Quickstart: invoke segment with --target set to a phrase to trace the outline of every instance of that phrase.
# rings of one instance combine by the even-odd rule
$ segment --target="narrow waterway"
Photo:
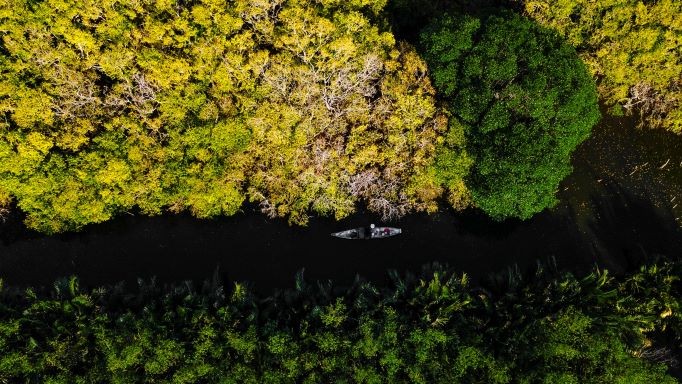
[[[198,220],[186,215],[151,217],[124,215],[108,223],[89,226],[79,233],[47,236],[26,230],[17,214],[0,226],[0,276],[10,285],[48,285],[60,276],[77,275],[85,285],[92,286],[155,276],[161,281],[202,280],[212,275],[217,267],[224,279],[250,281],[264,294],[274,288],[293,286],[293,275],[304,267],[307,278],[349,281],[357,274],[379,282],[386,278],[386,269],[413,270],[431,261],[446,263],[478,279],[516,264],[524,269],[533,267],[538,259],[555,258],[560,268],[578,271],[587,269],[596,263],[617,272],[627,270],[656,255],[679,257],[682,253],[682,138],[662,131],[637,130],[633,118],[607,118],[595,129],[592,138],[583,144],[574,155],[574,172],[559,188],[560,205],[524,222],[512,220],[497,224],[475,210],[459,213],[446,209],[435,215],[414,214],[392,224],[403,228],[403,234],[395,238],[369,241],[335,239],[328,235],[332,232],[377,221],[376,217],[362,212],[340,222],[324,218],[313,218],[308,227],[289,227],[284,220],[271,220],[247,206],[240,215],[214,220]]]

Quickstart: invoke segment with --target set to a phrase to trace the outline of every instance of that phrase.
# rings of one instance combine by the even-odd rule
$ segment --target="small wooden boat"
[[[401,233],[401,229],[392,227],[377,227],[373,224],[371,224],[370,228],[361,227],[338,232],[330,234],[335,237],[347,239],[374,239],[385,238],[397,235]]]

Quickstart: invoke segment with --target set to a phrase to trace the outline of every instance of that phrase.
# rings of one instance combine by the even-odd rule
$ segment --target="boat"
[[[369,228],[363,227],[355,228],[333,233],[331,235],[335,237],[346,239],[376,239],[385,238],[397,235],[402,232],[400,228],[388,227],[378,227],[373,224],[371,224]]]

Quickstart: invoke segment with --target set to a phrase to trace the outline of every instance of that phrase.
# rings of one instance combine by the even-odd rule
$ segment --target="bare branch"
[[[371,193],[370,189],[376,184],[379,177],[376,171],[372,170],[368,170],[355,175],[351,175],[348,187],[350,194],[357,197],[366,196]]]
[[[55,115],[63,119],[68,119],[76,117],[82,117],[89,114],[90,107],[100,104],[100,100],[98,96],[98,88],[94,81],[82,75],[69,70],[66,70],[59,65],[55,65],[55,69],[59,82],[58,91],[59,95],[52,106],[52,109]]]
[[[145,79],[145,76],[141,73],[137,72],[132,76],[131,80],[127,80],[123,85],[123,95],[111,95],[104,100],[107,107],[120,108],[131,108],[143,116],[148,116],[155,112],[159,104],[156,94],[158,87]]]
[[[662,95],[650,85],[646,83],[640,82],[630,88],[629,97],[623,100],[624,102],[623,107],[631,114],[634,110],[638,110],[642,118],[647,118],[647,120],[655,125],[659,124],[667,114],[678,106],[678,101],[674,98],[668,96]]]
[[[0,222],[5,222],[10,212],[10,210],[8,206],[4,205],[0,205]]]
[[[674,353],[668,348],[663,347],[659,347],[653,348],[650,347],[640,350],[637,354],[639,357],[655,363],[662,363],[670,367],[677,367],[679,363]]]

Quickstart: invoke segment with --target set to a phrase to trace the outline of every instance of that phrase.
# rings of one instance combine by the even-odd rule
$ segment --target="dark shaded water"
[[[581,271],[597,264],[618,272],[634,268],[645,260],[659,254],[675,257],[682,255],[682,233],[679,218],[682,214],[682,138],[664,132],[635,130],[633,119],[608,119],[596,128],[592,138],[582,145],[574,156],[575,171],[560,187],[561,204],[525,222],[512,221],[497,224],[476,211],[456,213],[446,209],[436,215],[414,214],[396,223],[405,232],[396,238],[368,241],[341,240],[328,236],[334,231],[379,221],[370,215],[361,213],[339,222],[323,218],[313,218],[308,227],[289,227],[284,220],[270,220],[248,207],[240,215],[216,220],[197,220],[186,215],[153,217],[123,216],[110,222],[89,227],[80,233],[48,237],[25,230],[16,216],[0,226],[0,275],[8,285],[47,285],[59,276],[78,275],[82,283],[90,286],[157,276],[160,282],[208,278],[218,266],[223,277],[230,280],[247,280],[266,293],[272,288],[293,286],[293,275],[303,267],[308,278],[333,278],[341,283],[351,280],[356,273],[379,282],[386,278],[386,269],[413,270],[430,261],[446,263],[477,278],[518,263],[523,268],[533,267],[538,259],[556,258],[559,268]]]

